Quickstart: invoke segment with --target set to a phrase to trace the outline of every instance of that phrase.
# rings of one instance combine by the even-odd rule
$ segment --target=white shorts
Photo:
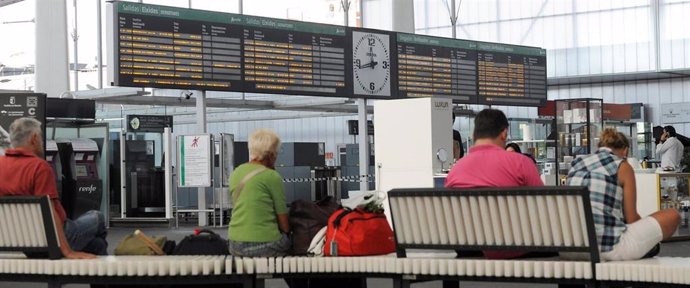
[[[621,236],[617,244],[613,246],[613,250],[601,253],[602,260],[611,261],[617,261],[636,260],[642,257],[661,241],[663,236],[661,227],[657,220],[651,216],[647,216],[631,224],[627,225],[627,229]]]

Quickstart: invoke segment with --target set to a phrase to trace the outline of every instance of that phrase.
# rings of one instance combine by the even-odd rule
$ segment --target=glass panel
[[[35,62],[35,25],[30,21],[34,18],[36,1],[34,0],[29,0],[6,6],[0,8],[0,21],[6,23],[0,23],[0,35],[5,39],[0,46],[0,83],[0,89],[15,90],[34,90],[34,80],[33,69]],[[21,39],[21,41],[13,41],[10,39]]]

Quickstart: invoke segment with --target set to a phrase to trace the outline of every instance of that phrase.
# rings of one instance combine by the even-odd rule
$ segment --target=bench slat
[[[529,215],[528,208],[526,202],[525,196],[515,196],[516,200],[519,217],[521,232],[523,236],[524,242],[523,240],[524,245],[528,246],[535,245],[532,237],[531,227],[529,221]]]
[[[573,233],[573,244],[576,246],[583,246],[585,237],[582,232],[581,225],[582,227],[580,214],[578,210],[580,208],[577,203],[579,201],[573,196],[567,196],[567,202],[570,219],[570,224],[571,229],[570,229]]]
[[[527,206],[527,210],[529,217],[530,227],[533,240],[535,245],[541,246],[545,244],[541,233],[542,229],[539,219],[540,218],[539,209],[536,204],[536,196],[527,196],[526,199]]]
[[[514,241],[510,218],[507,201],[504,197],[497,198],[498,206],[498,212],[500,217],[501,225],[502,230],[501,230],[503,237],[505,245],[513,245]]]
[[[524,245],[522,230],[520,226],[520,218],[517,203],[515,196],[508,196],[507,199],[508,206],[507,208],[509,212],[511,223],[510,227],[513,233],[513,237],[514,241],[512,245]]]
[[[504,242],[502,222],[500,218],[500,208],[499,210],[496,197],[488,197],[487,201],[488,205],[488,211],[490,211],[491,217],[490,219],[494,236],[495,236],[495,242],[500,245],[503,245]]]
[[[494,223],[492,223],[492,215],[494,211],[489,210],[489,206],[488,204],[487,197],[476,197],[477,201],[479,205],[474,207],[479,208],[480,218],[480,222],[482,226],[486,243],[496,243],[496,238],[498,238],[498,235],[495,235],[493,230],[494,228]]]
[[[456,221],[448,221],[448,223],[452,225],[455,232],[458,240],[457,244],[464,245],[468,244],[469,239],[465,229],[463,229],[464,224],[465,226],[463,215],[463,210],[461,210],[461,203],[457,197],[449,197],[451,200],[451,206],[452,210],[450,214],[454,217],[449,219],[452,219]],[[463,220],[457,221],[457,219],[463,219]]]
[[[538,220],[540,223],[541,232],[541,236],[543,240],[543,244],[546,246],[552,246],[554,242],[552,235],[550,231],[551,226],[549,216],[548,209],[546,209],[546,197],[536,197],[536,204],[538,215]]]
[[[443,210],[442,222],[444,225],[448,239],[448,243],[452,245],[456,245],[460,243],[458,239],[460,236],[455,228],[454,222],[449,219],[457,219],[453,217],[453,211],[451,197],[443,197],[441,201]]]

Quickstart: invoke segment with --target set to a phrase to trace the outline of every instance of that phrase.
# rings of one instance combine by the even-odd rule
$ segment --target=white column
[[[36,92],[45,93],[50,97],[57,97],[69,90],[68,64],[67,25],[66,0],[41,0],[40,5],[36,4],[36,15],[35,19],[36,33],[36,59],[35,74]]]
[[[367,103],[366,99],[358,99],[358,109],[359,143],[359,175],[368,175],[369,159],[369,141],[367,119]],[[367,177],[360,177],[360,191],[364,192],[368,190],[368,186]]]
[[[413,0],[392,0],[392,30],[398,32],[413,33],[415,32],[414,21],[414,5]]]
[[[172,176],[173,172],[172,165],[172,161],[173,153],[171,144],[172,138],[171,127],[165,127],[163,134],[163,150],[165,155],[164,162],[165,196],[165,219],[173,219],[172,206],[172,200],[173,186]]]
[[[196,130],[197,133],[206,133],[206,125],[207,121],[206,108],[206,91],[201,91],[196,97],[196,121],[197,125]],[[198,210],[206,210],[206,193],[205,195],[206,188],[198,188]],[[199,211],[198,226],[207,226],[207,213]]]

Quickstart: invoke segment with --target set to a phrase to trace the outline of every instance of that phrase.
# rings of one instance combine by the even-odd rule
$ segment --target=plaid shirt
[[[623,191],[622,187],[618,185],[617,173],[619,166],[624,159],[617,156],[612,153],[611,149],[602,147],[595,154],[575,159],[572,163],[572,167],[568,174],[567,185],[574,186],[587,186],[590,192],[590,198],[596,233],[600,251],[605,252],[611,251],[616,243],[617,244],[622,233],[626,230],[626,226],[623,211]]]

